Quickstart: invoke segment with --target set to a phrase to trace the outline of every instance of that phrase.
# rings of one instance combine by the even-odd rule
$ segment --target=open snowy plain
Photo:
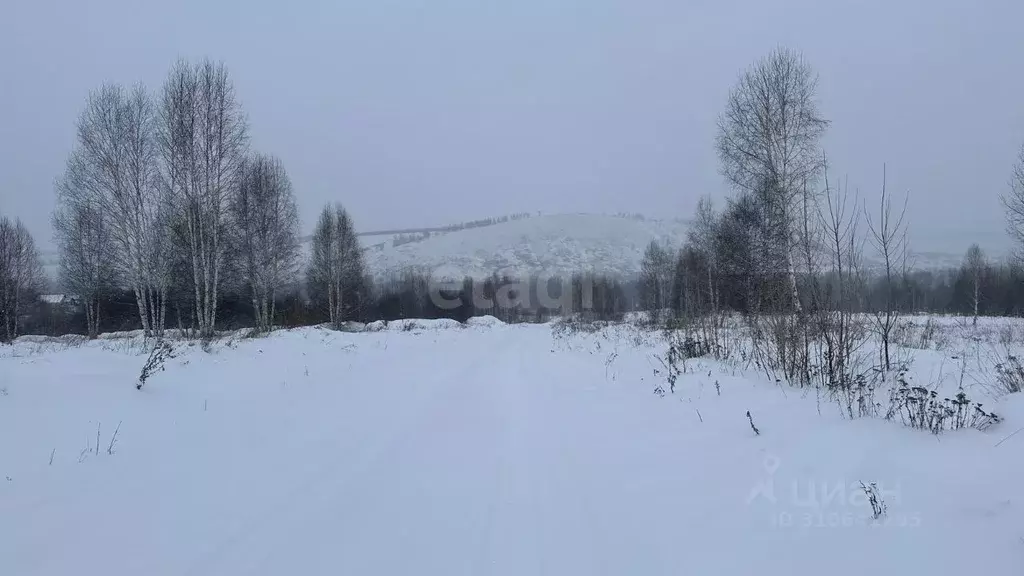
[[[1024,575],[1024,431],[1024,398],[991,390],[990,350],[1020,345],[1021,326],[1008,320],[982,320],[977,330],[951,319],[934,319],[935,332],[906,336],[902,354],[913,360],[907,378],[917,385],[955,391],[959,385],[1003,420],[983,430],[965,429],[934,435],[881,417],[848,419],[836,403],[819,394],[775,383],[741,362],[690,359],[672,394],[664,380],[664,336],[627,325],[571,334],[546,325],[509,326],[484,318],[465,325],[435,321],[352,334],[313,328],[279,331],[260,339],[225,338],[207,347],[176,341],[173,354],[139,391],[135,385],[149,352],[139,338],[107,338],[89,343],[27,337],[0,349],[0,575],[200,575],[285,574],[480,575],[912,575]],[[877,519],[861,485],[874,485],[886,513]],[[664,397],[651,392],[663,383]]]

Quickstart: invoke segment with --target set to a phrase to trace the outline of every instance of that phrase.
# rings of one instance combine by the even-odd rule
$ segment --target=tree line
[[[280,158],[250,148],[248,122],[225,64],[206,60],[198,62],[180,61],[173,66],[162,86],[154,92],[140,84],[130,87],[108,83],[90,92],[77,121],[75,143],[64,170],[55,182],[56,204],[52,220],[59,257],[59,282],[64,290],[80,299],[87,336],[96,337],[111,306],[123,315],[124,291],[130,292],[138,322],[145,334],[159,336],[171,325],[207,338],[218,328],[219,307],[244,295],[253,327],[266,331],[274,325],[281,297],[294,288],[301,270],[296,199],[287,171]],[[328,259],[314,260],[308,273],[313,294],[331,298],[331,315],[341,308],[336,263],[351,254],[342,247],[354,243],[354,230],[346,216],[331,233]],[[330,291],[321,291],[321,266],[330,266]],[[341,207],[329,207],[324,213],[345,214]]]
[[[542,318],[556,312],[545,305],[481,309],[478,303],[439,308],[430,296],[430,279],[412,272],[375,282],[367,273],[351,217],[341,204],[325,206],[316,224],[309,263],[300,261],[296,200],[282,160],[249,147],[248,124],[225,65],[208,60],[193,62],[176,62],[158,91],[106,83],[90,93],[78,119],[74,148],[55,184],[57,201],[53,216],[63,290],[80,298],[82,308],[55,320],[35,298],[44,280],[34,241],[20,222],[0,218],[0,335],[9,340],[22,330],[77,330],[93,337],[109,327],[141,326],[146,334],[160,335],[170,326],[208,337],[218,328],[249,324],[262,331],[277,325],[413,317],[455,317],[491,312],[511,320]],[[1024,275],[1018,262],[991,263],[978,247],[972,247],[958,270],[915,271],[908,256],[906,200],[894,203],[882,166],[881,194],[872,202],[829,180],[828,163],[819,141],[830,125],[817,103],[817,76],[801,54],[780,47],[741,74],[720,116],[715,144],[722,174],[735,192],[720,209],[702,197],[683,247],[647,246],[638,279],[570,278],[568,286],[594,285],[595,302],[588,314],[611,319],[633,309],[666,310],[672,318],[714,319],[729,311],[742,313],[755,333],[770,333],[782,366],[801,362],[797,348],[783,337],[842,339],[851,314],[870,313],[874,330],[886,341],[900,315],[912,312],[1019,314]],[[1024,249],[1024,148],[1003,199],[1011,234]],[[446,294],[468,302],[478,289],[536,291],[538,279],[468,279]],[[457,225],[456,229],[530,217],[523,213]]]
[[[700,349],[720,350],[719,332],[725,312],[740,314],[751,338],[753,363],[778,378],[806,384],[819,377],[829,389],[854,390],[868,372],[852,370],[856,351],[862,347],[866,333],[878,336],[877,374],[894,369],[890,340],[901,315],[911,312],[1020,313],[1023,274],[1020,261],[990,264],[979,247],[970,247],[959,270],[915,272],[909,256],[907,198],[895,201],[886,184],[886,167],[882,165],[878,198],[865,199],[829,178],[829,164],[819,142],[830,125],[817,100],[817,76],[801,53],[780,47],[741,73],[718,120],[715,145],[722,175],[734,191],[719,211],[706,196],[699,202],[684,244],[676,248],[652,243],[645,252],[639,283],[641,307],[669,315],[668,321],[685,327],[703,342]],[[1024,149],[1004,198],[1010,233],[1024,246]]]
[[[250,286],[254,309],[262,311],[274,288],[284,279],[297,251],[297,212],[288,177],[279,159],[249,150],[248,125],[225,66],[208,60],[197,63],[179,61],[171,70],[161,89],[154,94],[140,84],[130,88],[108,83],[90,93],[77,122],[75,146],[56,185],[57,203],[52,222],[60,255],[60,284],[80,297],[86,311],[88,336],[95,337],[103,311],[99,305],[105,292],[127,286],[134,294],[141,325],[147,336],[164,333],[169,305],[180,319],[185,314],[201,336],[214,334],[221,288],[231,281]]]
[[[916,270],[911,268],[903,269],[890,280],[868,267],[862,271],[852,309],[859,313],[871,313],[885,306],[886,300],[891,297],[894,306],[901,314],[948,314],[966,316],[1024,316],[1024,266],[1015,258],[998,261],[990,260],[979,246],[973,244],[965,254],[961,265]],[[687,312],[686,306],[688,302],[699,310],[701,297],[705,298],[704,308],[710,307],[710,300],[731,311],[745,314],[753,310],[748,306],[743,275],[734,280],[720,278],[698,251],[676,249],[653,240],[645,249],[641,271],[636,286],[638,297],[636,310],[651,311],[663,310],[677,318]],[[808,290],[814,281],[798,273],[798,283],[802,305],[808,305]],[[693,276],[710,273],[714,275],[709,290],[695,283]],[[824,272],[817,281],[828,284],[835,284],[831,272]],[[715,258],[722,262],[727,254],[721,253]],[[711,289],[718,291],[712,299]]]
[[[801,54],[781,47],[743,73],[730,95],[724,112],[719,118],[716,144],[723,174],[736,192],[717,213],[709,196],[700,198],[684,244],[676,248],[653,240],[644,251],[639,281],[640,307],[646,310],[674,310],[678,315],[720,309],[749,313],[764,311],[796,312],[831,302],[843,283],[845,305],[858,312],[893,311],[1004,315],[1019,315],[1024,307],[1024,262],[1015,256],[1003,262],[991,262],[977,244],[970,245],[959,268],[914,270],[907,240],[909,222],[905,201],[894,206],[882,166],[881,191],[876,202],[862,198],[829,181],[827,159],[818,144],[829,124],[820,111],[816,99],[817,77]],[[1007,193],[1002,196],[1009,232],[1024,252],[1024,151],[1022,147]]]

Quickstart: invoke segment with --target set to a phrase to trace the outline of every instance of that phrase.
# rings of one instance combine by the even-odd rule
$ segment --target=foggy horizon
[[[871,207],[879,192],[885,163],[889,190],[900,202],[907,191],[910,244],[915,251],[961,253],[974,241],[996,255],[1009,248],[1000,201],[1024,137],[1024,110],[1017,104],[1024,82],[1013,75],[1024,41],[1013,29],[1024,13],[1021,5],[1003,0],[978,6],[913,2],[896,7],[873,0],[825,7],[808,1],[785,2],[786,9],[746,3],[590,2],[483,4],[477,2],[296,4],[283,11],[268,4],[183,2],[173,8],[114,1],[98,5],[20,3],[9,7],[11,30],[0,39],[7,87],[0,95],[6,121],[0,140],[0,215],[22,218],[43,251],[52,251],[53,184],[74,145],[75,123],[89,92],[107,81],[158,89],[178,57],[224,61],[249,122],[252,149],[281,157],[293,183],[304,235],[325,203],[342,202],[360,230],[431,227],[513,213],[638,213],[661,219],[690,219],[699,196],[710,193],[719,207],[733,193],[720,173],[714,147],[715,123],[739,74],[779,45],[800,51],[819,76],[818,102],[831,125],[823,140],[832,182],[848,182]]]

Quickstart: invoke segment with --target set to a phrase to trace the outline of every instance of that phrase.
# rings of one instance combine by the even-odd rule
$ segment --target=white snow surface
[[[555,337],[549,325],[508,325],[483,319],[462,330],[444,323],[417,321],[417,328],[346,333],[313,328],[280,331],[262,339],[226,338],[209,349],[176,341],[175,356],[138,391],[134,385],[147,354],[141,338],[20,340],[0,352],[0,574],[206,575],[355,574],[408,575],[895,575],[1024,575],[1024,432],[1024,400],[1017,394],[985,402],[1005,420],[984,432],[969,430],[933,435],[880,419],[845,420],[835,405],[732,364],[692,359],[671,395],[651,394],[663,336],[630,327],[612,327],[598,333]],[[914,378],[927,379],[961,353],[949,350],[915,350]],[[876,482],[889,509],[885,519],[874,522],[858,483]],[[755,436],[745,416],[748,409],[761,433]]]

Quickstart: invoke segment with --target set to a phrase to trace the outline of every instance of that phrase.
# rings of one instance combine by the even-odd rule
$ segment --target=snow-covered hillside
[[[427,239],[394,247],[388,242],[368,246],[366,257],[370,272],[379,277],[413,269],[428,273],[437,278],[461,279],[466,276],[477,278],[505,274],[521,278],[533,274],[560,276],[588,270],[630,278],[639,271],[644,248],[653,240],[664,242],[671,246],[680,246],[685,238],[686,224],[676,221],[661,221],[592,214],[560,214],[538,216],[480,227],[433,235]]]
[[[639,271],[644,249],[654,239],[676,250],[685,242],[687,223],[677,219],[642,219],[634,217],[579,213],[543,215],[446,232],[434,232],[426,239],[392,246],[393,234],[359,236],[364,247],[369,272],[378,279],[410,271],[428,273],[439,279],[483,278],[496,273],[521,278],[534,274],[562,276],[583,271],[592,271],[622,278],[634,278]],[[910,255],[910,265],[915,270],[943,269],[960,266],[962,255],[922,250]],[[56,282],[58,258],[54,252],[44,253],[44,269],[51,282]],[[877,258],[867,245],[863,261],[869,271],[879,269]],[[307,235],[301,247],[302,269],[307,265],[311,248]],[[999,260],[1004,253],[989,254]]]
[[[89,343],[26,337],[0,351],[0,575],[102,574],[107,576],[336,574],[425,575],[834,575],[1024,575],[1024,433],[1024,404],[1019,394],[985,402],[1005,420],[983,432],[969,429],[936,436],[881,419],[845,420],[837,406],[813,394],[777,385],[755,370],[704,359],[691,360],[672,394],[653,395],[655,356],[665,352],[661,334],[624,326],[593,333],[563,333],[546,325],[512,326],[479,318],[465,326],[450,321],[406,323],[364,333],[341,333],[312,328],[278,332],[266,338],[217,341],[206,351],[197,343],[176,343],[176,354],[137,391],[134,385],[147,355],[138,339],[105,339]],[[922,384],[966,357],[950,349],[915,351],[915,373]],[[887,511],[876,520],[860,483],[874,483]]]
[[[559,214],[537,216],[474,228],[434,234],[426,239],[393,246],[389,239],[379,236],[362,238],[369,270],[377,279],[413,270],[428,274],[438,279],[482,278],[495,274],[521,278],[532,275],[564,276],[583,271],[591,271],[627,279],[635,278],[640,269],[644,248],[654,239],[675,250],[685,243],[687,224],[679,220],[659,220],[595,214]],[[937,252],[917,251],[910,257],[911,268],[918,270],[942,269],[959,266],[962,256]],[[865,249],[864,264],[869,271],[879,269],[877,258],[868,245]]]

